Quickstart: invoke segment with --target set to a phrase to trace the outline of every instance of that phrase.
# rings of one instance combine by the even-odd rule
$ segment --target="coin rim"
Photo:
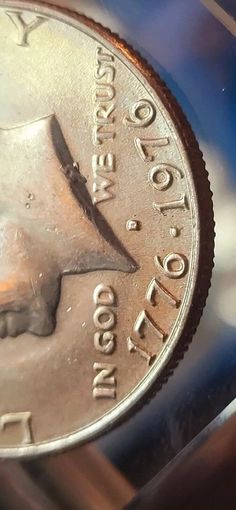
[[[0,7],[22,8],[42,15],[45,11],[57,20],[64,22],[57,16],[57,12],[68,17],[65,21],[76,28],[76,22],[86,26],[101,37],[121,54],[123,63],[128,62],[145,80],[145,87],[149,86],[157,95],[166,109],[179,135],[179,139],[186,153],[196,200],[195,209],[197,213],[199,225],[198,246],[198,267],[192,287],[192,302],[187,305],[187,316],[182,319],[182,331],[173,343],[163,364],[162,372],[149,380],[148,384],[144,384],[145,379],[150,377],[151,368],[147,373],[130,393],[137,393],[139,386],[143,385],[142,395],[138,395],[126,404],[125,409],[120,410],[122,403],[126,402],[129,396],[127,396],[109,411],[97,419],[76,431],[55,439],[46,440],[38,444],[20,445],[4,448],[0,447],[0,457],[21,458],[34,457],[64,450],[94,439],[110,431],[112,427],[126,420],[136,412],[156,394],[167,381],[182,358],[190,343],[199,323],[209,291],[214,258],[214,222],[212,194],[204,161],[197,141],[184,113],[169,89],[152,67],[143,57],[121,38],[100,24],[85,16],[65,7],[57,6],[46,1],[36,1],[32,6],[32,0],[0,0]],[[120,412],[117,416],[113,416],[118,408]]]

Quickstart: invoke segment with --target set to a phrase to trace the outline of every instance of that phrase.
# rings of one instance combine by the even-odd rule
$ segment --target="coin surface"
[[[60,450],[94,438],[131,413],[162,385],[182,355],[196,328],[209,288],[213,256],[213,215],[210,189],[202,157],[192,132],[179,107],[165,86],[148,65],[117,37],[85,17],[43,4],[0,0],[0,158],[1,162],[0,277],[0,455],[12,457],[28,456]]]

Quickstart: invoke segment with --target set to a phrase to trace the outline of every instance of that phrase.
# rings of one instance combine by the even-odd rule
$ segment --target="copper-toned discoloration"
[[[149,66],[122,41],[91,21],[68,11],[26,1],[0,0],[0,56],[2,68],[0,94],[2,152],[0,221],[2,225],[0,296],[0,335],[19,335],[16,340],[9,336],[0,342],[0,389],[2,396],[0,408],[0,453],[4,456],[28,456],[62,449],[93,438],[130,413],[164,383],[183,353],[198,323],[209,288],[213,256],[213,219],[211,195],[202,157],[192,131],[179,107],[165,86]]]
[[[1,202],[0,238],[1,245],[0,262],[0,337],[4,338],[9,335],[14,337],[26,331],[41,336],[46,336],[52,333],[55,327],[55,313],[59,301],[61,276],[68,274],[80,274],[97,270],[115,270],[133,273],[137,268],[92,202],[77,164],[73,161],[56,118],[49,116],[29,124],[7,130],[0,129],[1,167],[1,185],[2,189]]]

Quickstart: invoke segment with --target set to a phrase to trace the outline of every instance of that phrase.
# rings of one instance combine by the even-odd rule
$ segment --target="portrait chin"
[[[22,125],[0,130],[1,162],[2,160],[0,239],[1,250],[0,279],[0,338],[10,336],[15,337],[25,332],[40,336],[47,336],[53,333],[56,326],[56,313],[60,298],[61,278],[67,275],[76,275],[101,270],[111,270],[131,273],[137,270],[137,264],[116,236],[99,210],[93,203],[86,185],[86,180],[80,172],[79,163],[75,162],[68,147],[61,127],[55,115],[50,115]]]

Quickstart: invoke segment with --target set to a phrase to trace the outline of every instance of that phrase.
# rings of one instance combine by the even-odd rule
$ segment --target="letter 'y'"
[[[23,17],[23,16],[22,12],[12,11],[7,11],[6,13],[16,27],[18,31],[18,40],[17,44],[20,46],[29,46],[28,39],[30,33],[41,25],[46,21],[46,18],[40,16],[36,16],[36,18],[29,23],[26,23]]]

